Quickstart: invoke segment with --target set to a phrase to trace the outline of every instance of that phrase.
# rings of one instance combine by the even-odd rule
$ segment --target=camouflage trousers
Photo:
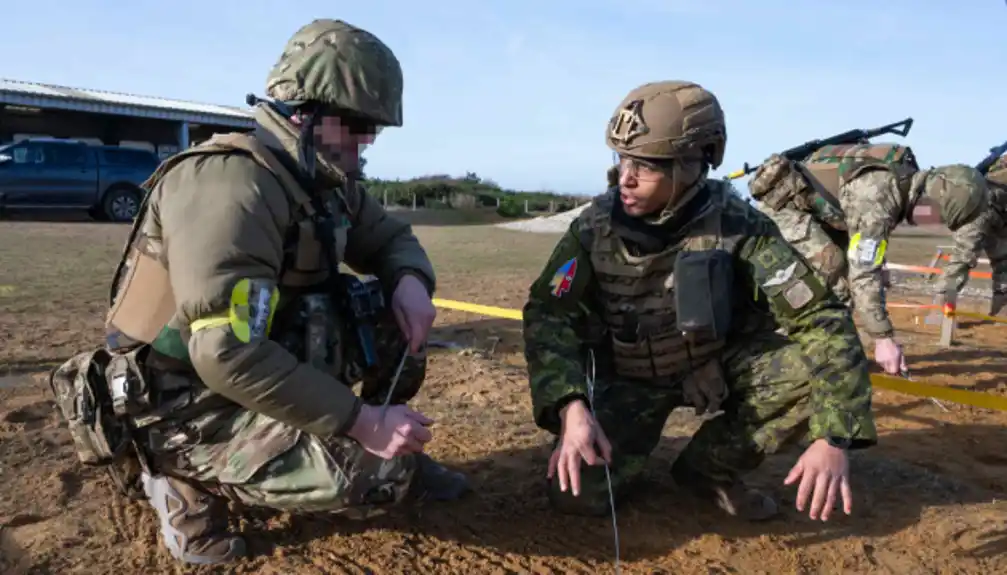
[[[1007,306],[1007,225],[993,229],[993,233],[988,233],[983,237],[982,246],[982,251],[989,260],[992,274],[992,298],[988,314],[994,316],[1000,315]],[[944,273],[941,289],[945,294],[959,291],[969,283],[969,268],[965,265],[955,265],[949,263],[950,270]]]
[[[766,455],[807,434],[807,424],[812,412],[811,402],[810,369],[798,345],[777,334],[769,334],[728,348],[721,361],[730,395],[722,405],[723,414],[704,422],[675,461],[673,471],[676,477],[689,477],[695,480],[729,484],[760,465]],[[667,383],[622,380],[603,376],[607,369],[599,372],[595,387],[595,407],[599,422],[612,446],[611,478],[617,504],[640,473],[661,438],[664,425],[674,408],[688,407],[680,380]],[[581,492],[579,496],[561,492],[555,476],[550,485],[550,500],[558,510],[575,514],[596,515],[608,512],[608,491],[604,467],[581,465]]]
[[[247,506],[298,512],[333,512],[359,518],[381,513],[385,507],[401,502],[408,490],[415,468],[412,455],[385,460],[367,452],[355,441],[347,437],[319,437],[228,402],[224,408],[201,410],[198,416],[182,420],[166,420],[150,430],[147,443],[159,472],[194,482],[206,490]],[[342,351],[344,358],[358,366],[343,371],[355,371],[360,374],[361,398],[366,404],[377,405],[383,403],[394,372],[405,348],[405,340],[389,312],[375,328],[378,367],[366,370],[359,367],[361,354],[351,337]],[[402,404],[414,397],[426,377],[426,350],[406,359],[392,399],[392,404]]]

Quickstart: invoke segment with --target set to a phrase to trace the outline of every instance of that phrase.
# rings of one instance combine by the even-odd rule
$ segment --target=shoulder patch
[[[562,265],[557,271],[550,282],[551,292],[554,297],[560,297],[564,294],[570,291],[577,272],[577,257],[573,257]]]

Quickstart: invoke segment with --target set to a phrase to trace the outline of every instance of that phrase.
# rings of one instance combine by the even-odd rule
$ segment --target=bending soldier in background
[[[360,152],[384,126],[401,126],[403,80],[399,62],[387,46],[370,33],[340,21],[319,19],[297,30],[267,79],[268,102],[256,100],[254,133],[221,135],[166,160],[147,183],[150,193],[134,226],[113,285],[107,348],[77,355],[54,373],[51,381],[78,445],[109,445],[109,450],[79,450],[82,459],[112,464],[123,489],[139,487],[115,457],[126,431],[138,452],[143,490],[159,516],[164,543],[176,559],[193,563],[219,563],[244,554],[244,540],[228,532],[227,499],[249,506],[291,511],[331,511],[361,517],[412,497],[455,498],[467,488],[465,476],[447,470],[422,453],[433,421],[403,404],[416,394],[426,374],[425,340],[436,313],[430,299],[436,282],[431,263],[408,225],[391,217],[357,185]],[[119,420],[83,427],[72,402],[90,394],[112,404]],[[337,270],[341,261],[378,279],[365,282]],[[392,404],[384,414],[380,406],[388,396]],[[363,381],[359,398],[351,386]]]
[[[618,166],[614,164],[607,172],[607,187],[610,188],[618,186],[620,175]]]
[[[747,487],[741,478],[783,444],[803,437],[811,442],[786,479],[788,484],[800,481],[796,507],[803,511],[811,496],[810,517],[826,519],[839,495],[848,514],[851,503],[846,450],[875,444],[868,362],[849,312],[769,219],[736,195],[728,183],[706,178],[710,168],[721,164],[727,140],[723,113],[715,96],[694,83],[673,81],[647,84],[630,91],[608,125],[607,144],[620,155],[620,184],[593,200],[558,243],[541,276],[532,284],[524,312],[524,336],[535,422],[558,437],[548,466],[551,502],[563,512],[601,515],[609,508],[605,470],[599,466],[602,459],[610,463],[616,497],[620,499],[657,444],[668,415],[678,406],[695,406],[697,413],[726,412],[704,423],[672,466],[674,480],[730,513],[758,521],[776,515],[779,506],[771,497]],[[584,369],[592,370],[597,356],[597,379],[591,391]],[[787,327],[789,338],[775,332],[780,325]]]
[[[986,178],[989,189],[989,208],[979,217],[957,230],[954,235],[954,248],[947,264],[944,269],[942,292],[946,301],[951,294],[957,294],[964,288],[969,279],[969,271],[977,265],[979,253],[985,252],[992,269],[992,299],[988,315],[997,316],[1007,304],[1007,156],[1003,156],[987,171]]]
[[[776,222],[786,239],[805,256],[842,300],[856,309],[863,319],[866,332],[875,340],[875,360],[889,374],[903,373],[907,367],[885,305],[885,281],[883,267],[887,247],[893,230],[904,220],[912,224],[912,212],[924,193],[934,199],[939,207],[942,222],[954,232],[974,220],[987,208],[987,190],[981,174],[970,166],[956,165],[920,170],[910,148],[894,144],[857,144],[822,147],[800,163],[775,154],[762,164],[749,182],[750,193],[759,203],[759,208]]]

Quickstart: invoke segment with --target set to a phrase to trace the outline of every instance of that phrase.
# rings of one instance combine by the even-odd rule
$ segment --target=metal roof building
[[[250,109],[209,104],[205,104],[153,97],[44,84],[5,79],[0,79],[0,104],[80,112],[145,118],[196,124],[207,124],[249,129],[255,127]]]

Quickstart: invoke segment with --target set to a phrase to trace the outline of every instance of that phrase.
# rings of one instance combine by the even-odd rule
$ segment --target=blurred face
[[[360,171],[360,158],[363,151],[374,142],[381,130],[380,126],[355,118],[343,118],[328,115],[322,117],[315,127],[314,132],[315,146],[319,153],[324,157],[346,171]]]
[[[626,157],[621,157],[619,165],[619,183],[620,195],[626,214],[635,217],[640,217],[659,212],[666,207],[674,194],[674,187],[670,175],[650,163]]]

